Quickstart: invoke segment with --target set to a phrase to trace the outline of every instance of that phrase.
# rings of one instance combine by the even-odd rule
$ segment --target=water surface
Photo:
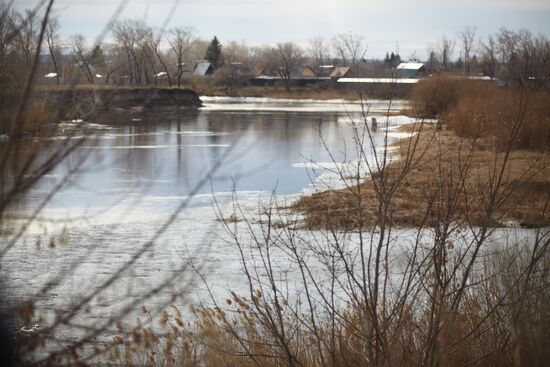
[[[122,206],[135,213],[161,213],[169,210],[174,201],[195,193],[191,206],[210,205],[212,194],[224,201],[234,190],[241,196],[251,193],[275,193],[281,195],[298,194],[315,182],[319,174],[326,174],[335,163],[350,162],[356,159],[353,122],[360,122],[365,118],[360,114],[365,108],[370,116],[377,116],[389,109],[394,111],[404,106],[402,102],[372,101],[363,105],[357,102],[296,100],[275,100],[256,98],[203,97],[206,106],[197,111],[187,110],[124,111],[104,113],[95,117],[91,122],[65,122],[57,130],[54,136],[42,137],[50,143],[40,155],[47,156],[48,150],[67,143],[67,136],[74,134],[76,139],[83,136],[89,138],[59,166],[35,187],[25,201],[17,209],[18,213],[31,211],[68,173],[76,170],[71,179],[49,202],[44,212],[77,216],[87,212],[91,221],[99,219],[92,214],[112,208],[111,212],[119,211]],[[378,132],[374,134],[374,145],[383,145],[384,133]],[[409,122],[405,116],[392,117],[392,121]]]
[[[205,107],[199,110],[120,111],[101,114],[91,121],[64,122],[32,143],[43,147],[40,156],[46,159],[51,149],[68,144],[68,136],[87,139],[33,188],[28,196],[11,209],[12,224],[22,224],[66,177],[70,178],[49,201],[3,260],[2,274],[8,278],[6,292],[14,301],[34,299],[40,315],[51,321],[57,311],[68,309],[82,297],[92,294],[104,282],[116,275],[117,281],[91,299],[89,308],[76,315],[78,323],[88,325],[101,322],[120,311],[132,322],[136,316],[126,311],[126,306],[133,310],[140,305],[161,309],[171,302],[186,305],[207,295],[204,285],[189,268],[190,261],[205,275],[215,294],[224,297],[230,289],[246,291],[238,253],[218,219],[218,209],[224,217],[232,212],[232,199],[237,199],[242,211],[254,216],[262,213],[260,202],[274,193],[281,199],[292,198],[334,178],[337,167],[356,161],[354,121],[360,123],[365,107],[369,115],[383,121],[382,112],[402,108],[404,103],[390,104],[386,101],[372,101],[368,106],[340,101],[304,101],[251,99],[205,98]],[[292,274],[287,259],[281,257],[273,261],[283,277]],[[169,287],[149,299],[142,296],[174,276]],[[192,195],[186,209],[164,228],[174,210]],[[74,337],[83,331],[76,326],[65,326],[62,332],[63,338]],[[386,137],[382,130],[372,136],[375,147],[383,146]],[[391,117],[392,124],[411,122],[406,116]],[[124,271],[119,270],[130,261],[133,265]],[[242,233],[246,233],[246,223],[240,222]],[[1,240],[6,244],[14,238],[9,236]],[[50,282],[48,292],[42,293],[43,287]],[[209,174],[221,159],[220,168]],[[388,144],[398,136],[390,134]]]

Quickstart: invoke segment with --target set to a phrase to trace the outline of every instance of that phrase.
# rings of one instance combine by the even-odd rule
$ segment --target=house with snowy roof
[[[400,78],[417,78],[422,77],[427,75],[426,69],[423,63],[417,62],[405,62],[399,64],[396,69],[398,71]]]

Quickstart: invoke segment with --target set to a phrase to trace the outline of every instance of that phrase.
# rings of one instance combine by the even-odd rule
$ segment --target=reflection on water
[[[77,123],[63,123],[54,136],[46,136],[31,144],[45,144],[41,156],[47,156],[47,149],[53,149],[67,143],[63,140],[69,133],[90,138],[35,187],[25,201],[18,206],[19,211],[29,210],[83,160],[83,166],[67,185],[48,204],[49,209],[65,209],[73,215],[80,210],[105,208],[130,199],[135,207],[145,206],[149,212],[168,210],[158,201],[151,205],[151,198],[184,198],[223,156],[224,162],[207,184],[200,187],[198,194],[238,191],[249,192],[275,192],[282,195],[299,193],[315,179],[312,167],[322,174],[323,163],[332,161],[345,162],[355,159],[353,143],[353,130],[348,121],[360,119],[358,103],[269,100],[223,99],[209,98],[204,109],[195,110],[119,111],[99,114],[86,128],[84,132],[71,132]],[[370,102],[369,107],[377,111],[389,108],[385,101]],[[383,133],[376,133],[375,143],[383,142]],[[211,202],[196,200],[194,205],[203,205]],[[318,166],[306,164],[311,161],[320,162]],[[395,103],[392,108],[401,108],[403,104]]]

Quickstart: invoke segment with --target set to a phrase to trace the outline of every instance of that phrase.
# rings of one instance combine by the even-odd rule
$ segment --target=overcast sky
[[[120,18],[145,18],[148,24],[160,27],[171,13],[170,26],[192,26],[202,38],[210,38],[216,34],[223,42],[228,40],[243,41],[257,45],[288,41],[307,46],[309,40],[318,35],[328,39],[338,33],[351,32],[364,36],[369,48],[367,58],[383,57],[386,51],[394,51],[398,41],[401,57],[406,58],[415,55],[421,58],[425,57],[427,47],[444,34],[452,38],[466,26],[476,26],[480,36],[484,37],[504,26],[514,30],[526,28],[535,33],[550,35],[550,0],[463,0],[459,1],[429,0],[235,0],[180,0],[172,13],[175,0],[129,0]],[[121,0],[56,0],[55,13],[60,17],[62,37],[79,32],[92,39],[101,31],[119,4]],[[15,0],[15,6],[20,9],[29,8],[37,4],[39,0]]]

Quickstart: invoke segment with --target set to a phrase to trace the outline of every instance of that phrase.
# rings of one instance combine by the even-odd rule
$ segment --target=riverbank
[[[16,127],[12,126],[12,120],[16,113],[20,103],[14,95],[13,101],[0,112],[0,135],[20,137],[37,133],[41,126],[58,122],[62,120],[87,119],[100,111],[125,110],[138,108],[144,108],[148,109],[160,107],[168,107],[196,109],[203,105],[196,91],[186,88],[128,87],[83,85],[74,87],[62,86],[38,86],[32,95],[27,101],[25,111]]]
[[[413,137],[399,140],[394,146],[400,159],[392,162],[382,171],[360,184],[341,190],[332,190],[301,198],[291,209],[304,215],[304,226],[312,229],[323,228],[356,229],[362,226],[370,227],[384,220],[403,227],[429,226],[443,215],[450,215],[457,224],[482,225],[490,218],[490,225],[533,227],[550,225],[550,214],[547,209],[550,189],[550,155],[538,152],[522,150],[512,150],[508,158],[504,152],[496,152],[490,141],[461,138],[449,129],[437,130],[436,126],[424,126],[420,128],[410,125],[403,128],[416,133]],[[387,210],[381,210],[380,203],[386,201]],[[388,218],[380,218],[382,211]],[[490,205],[493,212],[488,216]]]
[[[39,89],[37,93],[39,97],[45,100],[47,104],[57,109],[59,115],[63,116],[72,113],[82,114],[96,110],[129,109],[134,108],[177,107],[197,108],[203,105],[195,91],[185,88],[159,88],[155,87],[139,88],[111,88],[107,87],[81,86],[80,87],[68,89],[65,88]]]

